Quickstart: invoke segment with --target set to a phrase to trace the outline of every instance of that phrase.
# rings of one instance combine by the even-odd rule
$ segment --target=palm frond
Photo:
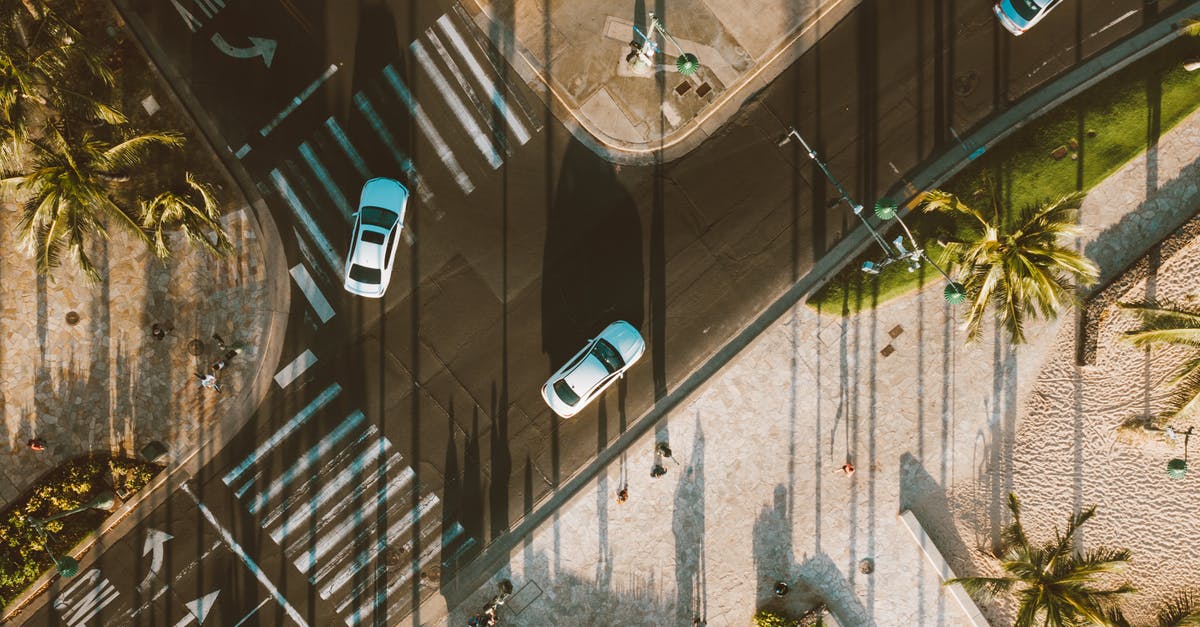
[[[1193,594],[1181,593],[1169,599],[1156,615],[1156,627],[1200,627],[1200,605]]]

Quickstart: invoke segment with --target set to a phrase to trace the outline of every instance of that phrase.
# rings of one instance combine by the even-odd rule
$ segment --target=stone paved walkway
[[[976,344],[964,345],[956,313],[942,302],[940,284],[847,320],[797,306],[712,379],[688,405],[673,413],[509,555],[509,564],[465,603],[453,609],[442,624],[461,625],[490,598],[499,579],[512,579],[518,592],[503,613],[507,625],[581,624],[688,625],[697,616],[711,625],[746,625],[757,606],[779,605],[797,612],[821,599],[845,625],[961,625],[966,619],[897,517],[910,508],[955,569],[967,575],[989,568],[978,548],[988,546],[1008,490],[1013,489],[1015,435],[1029,423],[1030,400],[1051,372],[1069,386],[1075,353],[1062,348],[1075,331],[1072,319],[1028,325],[1028,344],[1014,351],[989,330]],[[1168,224],[1196,209],[1195,165],[1200,154],[1200,112],[1163,137],[1155,156],[1158,177],[1147,177],[1144,158],[1134,160],[1096,188],[1082,210],[1083,245],[1110,273],[1126,251],[1142,250],[1174,229]],[[1019,455],[1024,485],[1035,485],[1045,474],[1036,445]],[[655,441],[669,442],[675,461],[665,460],[666,476],[651,479]],[[1054,510],[1053,523],[1066,515],[1065,500],[1039,493],[1041,510]],[[995,624],[1010,624],[1002,607],[983,607]],[[778,579],[791,583],[792,593],[776,600],[771,589]],[[851,478],[836,471],[848,457],[857,467]],[[629,502],[618,505],[614,494],[628,481]],[[858,571],[863,559],[872,560],[873,574]],[[1147,556],[1151,566],[1169,555]],[[1109,512],[1119,526],[1121,512]]]

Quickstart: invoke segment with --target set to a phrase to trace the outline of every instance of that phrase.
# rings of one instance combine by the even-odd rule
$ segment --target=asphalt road
[[[605,162],[572,138],[453,8],[441,2],[360,2],[197,0],[193,3],[123,0],[180,75],[269,204],[293,265],[293,308],[279,382],[250,422],[198,476],[129,535],[108,545],[92,570],[58,584],[30,624],[94,625],[280,624],[392,623],[471,565],[471,559],[605,446],[801,274],[854,224],[844,206],[830,207],[831,189],[794,143],[777,145],[789,125],[800,130],[863,204],[929,156],[957,148],[949,129],[965,130],[1071,65],[1138,28],[1147,13],[1174,3],[1133,0],[1072,0],[1019,40],[998,29],[987,1],[866,2],[739,114],[725,130],[679,161],[624,169]],[[353,298],[341,290],[341,268],[358,188],[370,176],[397,177],[413,190],[403,245],[386,299]],[[537,393],[546,377],[604,325],[619,318],[640,328],[650,348],[640,364],[591,408],[566,421],[552,417]]]

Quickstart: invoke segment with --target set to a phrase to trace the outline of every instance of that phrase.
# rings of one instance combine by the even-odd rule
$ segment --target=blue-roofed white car
[[[618,321],[609,325],[596,337],[591,340],[546,382],[542,389],[542,396],[551,409],[561,417],[568,418],[576,414],[597,397],[610,385],[622,376],[645,352],[645,343],[639,332],[628,322]]]
[[[1054,8],[1060,4],[1063,0],[1001,0],[994,5],[994,11],[1002,25],[1014,35],[1020,35],[1031,28]]]
[[[383,296],[388,286],[398,245],[399,236],[402,229],[409,192],[400,182],[387,178],[375,178],[367,181],[362,188],[346,265],[344,287],[348,292],[365,297],[378,298]]]

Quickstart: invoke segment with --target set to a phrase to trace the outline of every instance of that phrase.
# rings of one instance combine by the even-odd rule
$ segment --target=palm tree
[[[1154,303],[1140,304],[1120,303],[1121,308],[1132,313],[1140,323],[1140,327],[1125,333],[1123,338],[1141,349],[1160,344],[1194,347],[1200,347],[1200,315],[1170,307],[1161,307]],[[1178,387],[1174,399],[1175,403],[1179,408],[1172,417],[1191,414],[1200,408],[1200,353],[1185,362],[1166,384]]]
[[[34,250],[38,272],[48,273],[57,266],[65,248],[89,279],[97,282],[101,276],[83,249],[87,237],[95,233],[108,236],[102,219],[107,218],[145,242],[149,240],[138,222],[113,199],[114,185],[143,162],[151,149],[158,146],[179,147],[183,142],[182,136],[171,131],[137,135],[114,144],[85,131],[77,136],[64,122],[47,123],[45,131],[27,141],[32,156],[16,171],[5,172],[0,187],[6,191],[29,194],[24,201],[20,223],[20,236]]]
[[[1024,342],[1023,326],[1027,315],[1053,319],[1064,305],[1074,300],[1072,283],[1092,284],[1098,276],[1097,266],[1078,252],[1060,243],[1062,238],[1076,233],[1078,209],[1084,197],[1083,193],[1070,194],[1051,202],[1026,207],[1015,216],[1015,220],[1004,210],[992,186],[988,185],[991,207],[986,213],[968,206],[952,194],[938,190],[927,192],[924,198],[925,211],[941,211],[971,218],[965,238],[945,244],[941,260],[952,267],[959,266],[964,274],[962,282],[972,303],[965,316],[968,342],[976,339],[980,333],[983,316],[989,305],[994,306],[1000,321],[1012,343],[1019,344]]]
[[[1156,616],[1156,627],[1200,627],[1200,606],[1194,596],[1184,592],[1168,600],[1165,606],[1160,609]]]
[[[1099,548],[1080,553],[1074,549],[1075,533],[1095,514],[1095,506],[1070,516],[1065,533],[1056,531],[1055,538],[1039,546],[1033,545],[1027,537],[1020,519],[1020,504],[1016,494],[1010,494],[1008,499],[1013,521],[1003,530],[1002,541],[1005,548],[1000,563],[1006,575],[999,577],[965,577],[948,580],[945,585],[960,584],[970,593],[987,597],[1017,589],[1019,604],[1016,626],[1023,627],[1038,624],[1056,626],[1085,624],[1122,625],[1124,621],[1117,605],[1120,596],[1133,592],[1133,588],[1127,584],[1110,589],[1097,589],[1093,584],[1098,575],[1119,571],[1130,558],[1130,551]]]
[[[0,10],[0,84],[0,129],[10,138],[22,139],[33,118],[76,113],[112,124],[125,123],[125,117],[116,109],[93,95],[114,86],[114,77],[100,55],[86,44],[80,32],[38,0],[27,0],[33,4],[23,9],[14,2],[5,2]]]
[[[142,200],[140,204],[142,209],[141,226],[150,236],[155,254],[163,260],[172,254],[167,241],[168,232],[174,230],[181,231],[188,240],[218,256],[224,256],[233,253],[233,247],[221,226],[219,205],[209,187],[196,181],[192,174],[188,173],[184,179],[189,190],[181,193],[173,190],[166,191],[149,200]],[[207,234],[210,230],[214,233],[212,241]]]

